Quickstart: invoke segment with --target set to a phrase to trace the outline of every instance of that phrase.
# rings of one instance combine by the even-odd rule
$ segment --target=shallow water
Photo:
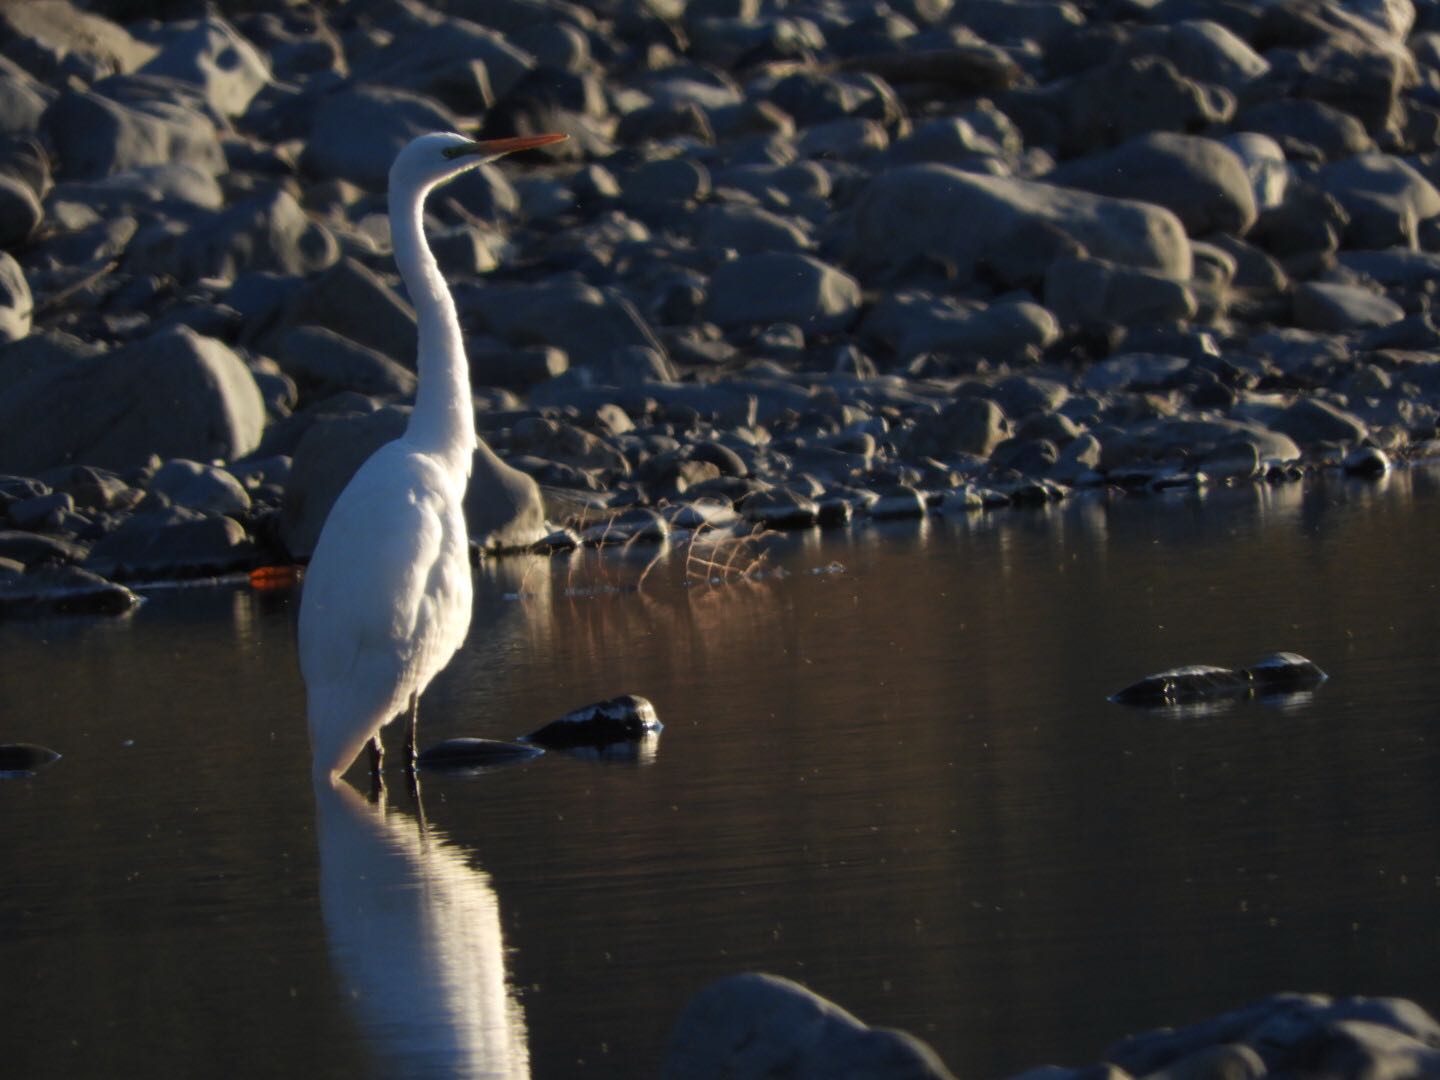
[[[393,781],[385,810],[342,792],[318,804],[310,785],[289,598],[222,588],[155,593],[133,617],[0,623],[0,740],[43,742],[65,757],[36,778],[0,783],[0,1015],[6,1017],[9,1076],[654,1076],[678,1008],[709,979],[752,968],[795,977],[874,1024],[908,1028],[931,1042],[958,1075],[1000,1077],[1041,1062],[1088,1063],[1121,1033],[1199,1017],[1281,989],[1405,995],[1440,1010],[1440,680],[1434,660],[1440,623],[1432,539],[1440,528],[1440,474],[1417,470],[1377,484],[1340,482],[1058,507],[781,539],[768,554],[769,575],[742,584],[685,586],[683,558],[659,561],[635,592],[648,552],[604,563],[509,559],[482,570],[470,642],[422,702],[421,744],[452,736],[514,737],[579,704],[627,691],[650,697],[667,726],[652,762],[586,762],[558,754],[468,780],[427,780],[421,808]],[[1181,663],[1246,664],[1277,648],[1305,653],[1332,676],[1311,698],[1204,713],[1134,711],[1106,703],[1107,694],[1148,673]]]

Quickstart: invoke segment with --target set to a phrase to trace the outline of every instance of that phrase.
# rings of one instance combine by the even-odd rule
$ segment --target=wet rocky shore
[[[91,6],[36,0],[0,9],[0,591],[6,609],[122,610],[133,599],[121,583],[304,562],[331,500],[360,459],[402,429],[415,383],[415,320],[391,261],[383,189],[388,161],[413,134],[451,127],[499,136],[562,130],[570,141],[470,175],[431,198],[429,232],[465,324],[481,432],[469,516],[477,549],[502,549],[695,528],[801,527],[1204,485],[1289,482],[1330,466],[1374,474],[1434,450],[1440,391],[1433,306],[1440,257],[1440,5],[1399,0],[1098,0],[695,1],[371,0],[318,7],[279,0],[243,5],[227,21],[192,4]]]

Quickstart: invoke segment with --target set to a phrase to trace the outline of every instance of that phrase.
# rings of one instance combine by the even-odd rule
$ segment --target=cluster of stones
[[[328,506],[359,460],[402,429],[415,384],[415,315],[394,272],[383,192],[389,161],[411,136],[434,129],[478,129],[487,137],[560,130],[572,138],[525,162],[479,168],[432,198],[428,230],[465,326],[481,432],[469,515],[478,548],[529,546],[578,505],[590,520],[627,510],[641,534],[732,509],[749,522],[794,526],[1058,499],[1072,492],[1280,480],[1328,463],[1370,473],[1430,452],[1440,406],[1433,299],[1440,273],[1440,5],[1430,0],[545,0],[352,0],[322,7],[286,0],[250,4],[228,21],[195,2],[163,5],[164,20],[37,0],[0,7],[0,596],[60,592],[123,608],[129,594],[102,581],[210,573],[306,558]]]
[[[1266,1076],[1325,1076],[1348,1080],[1385,1076],[1426,1077],[1440,1074],[1440,1024],[1415,1002],[1396,998],[1331,998],[1321,994],[1280,994],[1182,1028],[1166,1028],[1128,1036],[1107,1049],[1098,1063],[1084,1067],[1040,1066],[1016,1076],[1014,1080],[1258,1080]],[[929,1046],[905,1032],[869,1027],[834,1003],[785,978],[756,972],[725,978],[701,990],[683,1010],[673,1030],[661,1075],[666,1080],[762,1080],[779,1076],[803,1080],[822,1080],[841,1075],[855,1080],[953,1080],[953,1075]]]

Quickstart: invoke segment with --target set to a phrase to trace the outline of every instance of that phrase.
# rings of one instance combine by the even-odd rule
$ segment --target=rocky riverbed
[[[261,0],[220,19],[197,4],[77,6],[64,0],[0,7],[0,593],[6,608],[122,609],[134,599],[121,583],[303,562],[331,501],[360,459],[402,429],[415,385],[415,320],[391,261],[383,190],[388,162],[411,136],[434,128],[571,135],[543,154],[480,169],[431,198],[429,231],[465,324],[482,434],[469,510],[477,549],[515,549],[628,512],[630,536],[693,528],[798,527],[1185,486],[1292,481],[1325,466],[1375,473],[1434,450],[1440,394],[1434,302],[1440,259],[1440,3],[1405,0],[894,0],[650,0],[361,0],[324,6]]]

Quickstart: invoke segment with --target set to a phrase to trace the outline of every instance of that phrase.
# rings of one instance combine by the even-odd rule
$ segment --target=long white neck
[[[395,258],[418,318],[418,387],[415,405],[406,433],[407,440],[443,458],[462,475],[469,476],[476,439],[468,366],[454,302],[426,240],[423,225],[423,203],[429,189],[404,186],[389,191],[389,209]]]

